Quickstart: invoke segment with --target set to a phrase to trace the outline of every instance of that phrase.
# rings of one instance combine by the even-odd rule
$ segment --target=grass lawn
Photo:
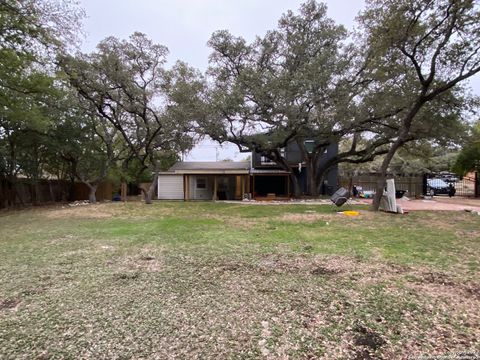
[[[329,205],[255,205],[212,203],[158,202],[149,206],[138,203],[115,203],[65,208],[57,207],[0,213],[0,359],[67,358],[100,359],[154,358],[203,359],[317,359],[395,359],[460,351],[480,352],[480,216],[457,212],[417,212],[406,215],[376,214],[361,208],[361,216],[352,218],[336,214]]]

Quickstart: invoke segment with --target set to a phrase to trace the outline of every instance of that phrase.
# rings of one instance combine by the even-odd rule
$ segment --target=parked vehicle
[[[455,195],[455,188],[452,183],[448,184],[443,179],[437,178],[433,178],[431,179],[427,179],[427,194],[431,196],[433,196],[443,194],[448,195],[451,197]]]
[[[441,172],[438,177],[447,183],[455,183],[459,181],[461,180],[455,175],[455,174],[447,172]]]

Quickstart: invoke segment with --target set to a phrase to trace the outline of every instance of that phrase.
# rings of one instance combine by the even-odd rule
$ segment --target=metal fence
[[[409,197],[418,197],[424,194],[424,180],[423,176],[394,176],[395,182],[395,188],[398,190],[406,190]],[[346,176],[340,177],[339,182],[340,186],[344,187],[351,190],[353,186],[360,187],[365,191],[375,191],[377,184],[377,175],[359,175],[350,177]]]
[[[407,190],[407,197],[419,197],[426,194],[427,188],[427,178],[433,176],[429,175],[418,176],[394,176],[396,190]],[[478,174],[473,172],[468,174],[453,184],[456,190],[456,196],[480,197],[480,178]],[[339,180],[339,185],[351,190],[354,185],[368,191],[373,191],[376,189],[377,181],[377,175],[359,175],[357,176],[342,176]]]
[[[476,173],[469,173],[460,180],[454,183],[454,184],[456,191],[456,195],[461,196],[479,196],[478,191],[478,177]]]

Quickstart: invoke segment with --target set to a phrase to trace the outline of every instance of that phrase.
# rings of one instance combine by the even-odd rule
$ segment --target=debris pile
[[[82,200],[84,201],[75,201],[71,203],[67,204],[71,207],[82,206],[88,205],[91,203],[87,200]]]

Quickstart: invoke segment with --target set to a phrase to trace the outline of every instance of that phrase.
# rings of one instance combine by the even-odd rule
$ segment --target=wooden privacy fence
[[[398,190],[408,190],[406,196],[411,197],[418,197],[423,195],[424,183],[423,176],[395,176],[395,188]],[[339,185],[348,189],[351,191],[354,185],[368,191],[375,191],[378,177],[375,175],[359,175],[357,176],[343,176],[339,178]]]
[[[17,179],[13,182],[0,178],[0,208],[41,204],[57,202],[62,202],[80,200],[88,200],[89,189],[84,183],[74,183],[73,189],[68,181],[58,180],[46,180],[44,179],[34,182],[28,179]],[[111,200],[112,196],[112,182],[106,182],[99,185],[96,193],[98,201],[107,200]]]
[[[67,201],[69,194],[69,185],[67,181],[51,180],[41,180],[34,182],[27,179],[16,179],[13,182],[6,179],[0,179],[0,208],[5,208],[20,205],[39,204],[43,203]]]
[[[96,201],[112,200],[113,192],[113,186],[111,182],[104,182],[99,184],[96,193]],[[89,200],[89,188],[83,183],[75,183],[74,190],[74,200]]]

